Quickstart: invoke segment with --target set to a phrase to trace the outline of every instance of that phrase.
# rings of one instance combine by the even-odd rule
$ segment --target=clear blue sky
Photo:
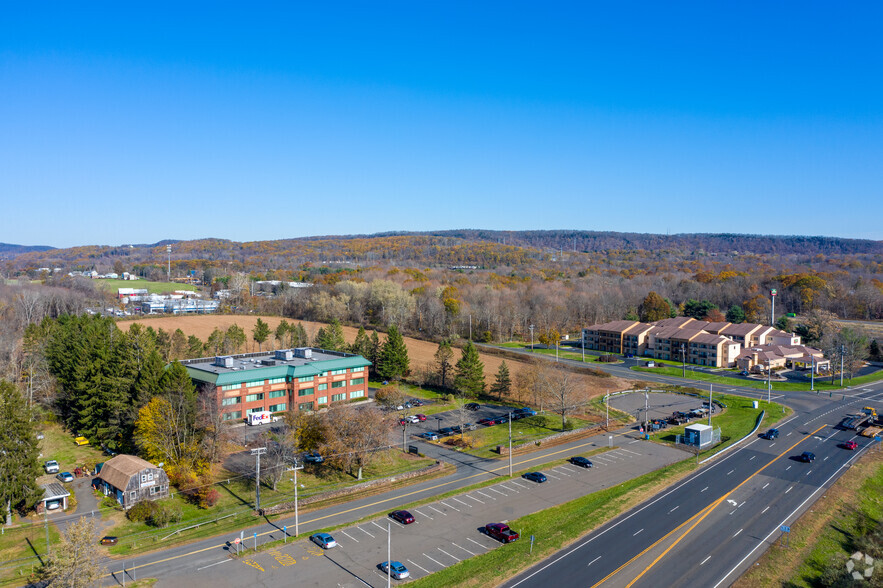
[[[0,242],[54,245],[143,243],[214,236],[242,241],[316,235],[459,228],[604,230],[650,232],[722,232],[829,235],[883,239],[883,9],[881,3],[779,2],[602,2],[410,2],[372,3],[57,3],[7,2],[0,22]]]

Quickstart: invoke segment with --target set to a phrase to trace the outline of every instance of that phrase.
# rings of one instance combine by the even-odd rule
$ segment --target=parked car
[[[495,424],[495,420],[492,418],[483,418],[478,421],[478,424],[487,426]]]
[[[62,505],[61,501],[55,500],[46,503],[46,510],[51,511],[60,509]]]
[[[507,423],[509,419],[508,415],[503,415],[505,416],[501,416],[494,418],[494,424],[502,424]]]
[[[740,373],[741,376],[745,377],[749,376],[749,372],[746,370],[742,370]]]
[[[404,510],[398,510],[390,513],[389,516],[395,520],[403,524],[410,524],[415,522],[414,517],[408,511]]]
[[[84,438],[86,437],[79,436],[74,439],[76,445],[81,446],[88,445],[89,443],[88,439]]]
[[[419,399],[411,399],[410,402],[413,407],[419,407],[424,405],[423,401]]]
[[[593,466],[592,462],[588,459],[584,457],[580,456],[574,456],[568,460],[571,464],[586,468],[592,468]]]
[[[438,434],[437,434],[433,432],[425,432],[418,436],[429,441],[437,441],[439,438]]]
[[[407,578],[411,575],[410,574],[406,567],[398,561],[391,561],[381,562],[380,567],[381,571],[385,574],[389,574],[393,578],[399,580]]]
[[[114,536],[104,536],[99,540],[100,545],[116,545],[118,542],[118,537]]]
[[[858,444],[854,441],[850,440],[843,443],[842,447],[849,450],[855,450],[858,448]]]
[[[58,462],[55,460],[47,460],[44,465],[45,471],[50,474],[54,473],[58,473],[60,468]]]
[[[547,481],[546,475],[540,472],[529,472],[522,475],[522,479],[523,478],[539,483],[542,483]]]
[[[519,533],[511,530],[509,526],[503,523],[493,523],[485,525],[485,532],[490,536],[495,538],[504,543],[509,543],[519,539]]]
[[[810,463],[815,460],[815,456],[814,453],[810,452],[803,452],[799,458],[802,462]]]
[[[471,402],[464,405],[464,408],[471,411],[476,411],[480,409],[480,405],[479,404],[474,402]]]
[[[64,483],[69,483],[74,481],[74,475],[69,472],[62,472],[56,475],[56,477],[59,480]]]
[[[314,451],[304,454],[303,458],[304,462],[314,464],[319,464],[324,462],[324,458],[317,452]]]
[[[439,436],[444,437],[454,435],[455,433],[454,429],[450,427],[445,427],[441,429],[438,431]]]
[[[652,368],[656,366],[655,362],[653,361],[648,361],[644,363],[645,367],[649,367]]]
[[[779,433],[778,429],[774,428],[771,428],[762,435],[763,439],[771,440],[775,439],[779,437]]]
[[[308,537],[311,541],[324,549],[328,549],[333,548],[337,546],[336,542],[330,534],[326,533],[318,533]]]
[[[418,413],[411,418],[414,418],[418,420],[412,422],[425,422],[427,417],[423,414]]]

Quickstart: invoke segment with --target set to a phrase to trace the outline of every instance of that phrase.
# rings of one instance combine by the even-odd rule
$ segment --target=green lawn
[[[573,350],[575,348],[569,347],[559,347],[558,354],[560,358],[578,361],[582,361],[583,357],[581,349]],[[494,345],[498,347],[510,349],[519,349],[530,350],[530,344],[512,342]],[[556,355],[556,349],[548,349],[535,347],[532,352],[539,355],[554,356]],[[586,363],[593,362],[598,362],[598,355],[594,352],[589,352],[587,349],[584,360]],[[617,364],[622,362],[613,362]]]
[[[736,378],[691,370],[688,365],[687,374],[687,379],[723,384],[729,386],[738,386],[766,390],[768,382],[759,380]],[[656,368],[636,367],[629,368],[635,371],[648,372],[678,377],[683,377],[682,367],[662,364],[665,366]],[[803,383],[791,382],[780,382],[772,381],[772,391],[810,391],[810,382]],[[854,378],[850,380],[844,379],[844,385],[855,386],[877,381],[883,379],[883,369],[874,374]],[[836,384],[832,385],[829,377],[824,379],[816,378],[814,385],[815,392],[831,392],[841,390],[838,379]]]
[[[105,461],[108,457],[103,455],[101,449],[91,445],[83,446],[76,445],[74,441],[75,435],[64,430],[60,424],[52,421],[49,417],[36,428],[44,434],[44,439],[40,441],[40,450],[43,455],[40,459],[44,461],[53,459],[59,462],[61,471],[72,471],[77,465],[86,465],[91,468],[96,463]]]
[[[20,526],[5,528],[0,538],[0,550],[3,566],[0,570],[0,586],[22,586],[27,584],[27,577],[41,564],[37,554],[41,557],[46,555],[46,528],[41,517],[34,515],[20,522]],[[55,543],[59,540],[60,536],[55,525],[49,524],[50,543]]]
[[[562,432],[560,416],[547,414],[513,421],[512,426],[513,445],[539,441],[546,437]],[[501,424],[487,427],[481,425],[477,430],[469,432],[465,435],[473,440],[473,448],[464,451],[473,455],[486,458],[495,458],[501,455],[496,451],[497,445],[508,445],[509,428],[507,424]],[[568,431],[591,425],[590,421],[574,417],[568,417]]]
[[[158,282],[143,280],[102,279],[101,279],[93,281],[100,288],[111,292],[116,293],[119,288],[147,289],[150,294],[159,294],[168,293],[179,290],[197,291],[197,286],[172,282]]]

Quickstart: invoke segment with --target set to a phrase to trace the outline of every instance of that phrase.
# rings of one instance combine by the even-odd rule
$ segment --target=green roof
[[[370,366],[371,362],[360,356],[352,356],[332,359],[315,361],[300,365],[255,366],[242,370],[223,370],[220,374],[213,370],[206,370],[198,368],[198,364],[185,366],[191,379],[220,386],[236,384],[248,381],[281,378],[293,378],[315,376],[321,373],[336,370]]]

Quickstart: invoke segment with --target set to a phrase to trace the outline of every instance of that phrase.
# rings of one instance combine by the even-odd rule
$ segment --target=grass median
[[[766,390],[767,386],[766,380],[759,380],[713,374],[703,371],[696,371],[687,366],[687,380],[694,380],[730,386],[735,386]],[[634,366],[629,369],[634,371],[651,373],[683,378],[683,370],[681,366],[661,364],[663,366],[653,368]],[[772,391],[802,391],[811,392],[811,383],[808,381],[804,383],[790,381],[784,382],[772,381]],[[824,379],[820,377],[815,379],[812,391],[818,393],[832,393],[836,391],[841,391],[845,389],[839,385],[839,379],[832,385],[829,377]],[[883,379],[883,369],[875,373],[844,380],[844,386],[858,386],[878,381]]]

